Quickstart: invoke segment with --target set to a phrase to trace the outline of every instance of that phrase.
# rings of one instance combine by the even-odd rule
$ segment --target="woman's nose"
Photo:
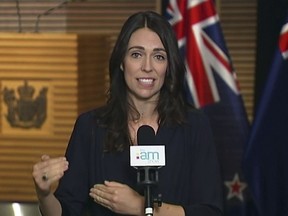
[[[152,63],[150,58],[148,57],[147,57],[143,59],[141,70],[145,72],[151,72],[153,67],[152,68]]]

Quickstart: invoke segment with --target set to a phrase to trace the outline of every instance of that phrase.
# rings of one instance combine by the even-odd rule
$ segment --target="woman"
[[[143,191],[137,186],[136,171],[129,164],[129,146],[137,144],[137,130],[142,125],[149,125],[155,130],[157,143],[164,143],[166,152],[166,165],[159,170],[159,184],[156,191],[162,194],[163,203],[161,207],[155,205],[154,216],[184,216],[221,215],[222,196],[221,183],[216,153],[207,119],[201,112],[191,108],[186,102],[183,88],[185,68],[178,49],[177,42],[170,25],[165,18],[155,12],[140,12],[130,16],[123,26],[112,53],[109,66],[110,74],[110,86],[107,103],[105,106],[80,115],[75,124],[69,143],[65,157],[51,158],[46,155],[42,156],[41,161],[33,166],[33,176],[42,214],[46,216],[55,216],[60,215],[79,216],[88,210],[92,216],[133,215],[144,215],[144,200]],[[51,184],[60,180],[56,193],[51,192]]]

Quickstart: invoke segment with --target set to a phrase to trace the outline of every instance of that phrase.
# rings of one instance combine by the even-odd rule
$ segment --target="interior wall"
[[[106,98],[103,96],[107,90],[108,83],[106,53],[110,51],[124,20],[132,13],[142,10],[150,10],[159,11],[159,1],[150,0],[136,1],[129,0],[117,1],[70,1],[63,4],[56,0],[44,1],[20,1],[18,6],[15,1],[0,1],[0,119],[0,201],[34,202],[36,198],[32,177],[32,165],[39,160],[42,154],[48,154],[52,156],[59,156],[64,154],[77,115],[86,110],[91,109],[104,103]],[[3,99],[8,95],[4,92],[5,87],[15,92],[16,101],[25,100],[17,94],[17,89],[24,86],[26,80],[28,80],[25,96],[30,97],[30,89],[37,86],[40,90],[44,85],[49,89],[47,95],[47,118],[43,126],[36,128],[12,127],[7,121],[7,107]],[[35,98],[41,91],[35,88]]]
[[[161,0],[128,0],[70,1],[64,2],[57,0],[40,0],[36,1],[28,0],[19,1],[3,0],[0,3],[0,32],[9,32],[25,34],[30,33],[42,34],[43,33],[79,33],[108,34],[109,47],[112,48],[120,28],[124,20],[131,14],[140,10],[153,10],[161,12]],[[256,35],[256,9],[257,5],[256,0],[218,0],[218,6],[217,7],[224,34],[238,78],[245,105],[250,121],[253,119],[254,82]],[[32,164],[44,153],[39,146],[29,144],[29,138],[16,146],[12,140],[6,143],[0,142],[0,201],[35,201],[36,197],[34,191],[31,175]],[[62,154],[67,144],[66,140],[69,138],[69,133],[66,133],[62,143],[57,146],[52,154],[57,155]],[[0,51],[0,64],[7,65],[6,50],[2,48]],[[0,124],[0,138],[3,137],[3,125]],[[72,130],[73,121],[67,122]],[[0,112],[3,119],[3,111],[0,103]],[[103,97],[97,103],[103,103]],[[0,84],[4,78],[0,76]],[[49,141],[44,144],[50,146]],[[0,96],[4,97],[1,91]]]

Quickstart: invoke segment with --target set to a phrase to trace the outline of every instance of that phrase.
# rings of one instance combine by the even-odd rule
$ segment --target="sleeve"
[[[59,184],[55,193],[56,198],[58,199],[61,205],[62,209],[62,216],[80,216],[86,207],[87,201],[89,197],[89,159],[88,161],[89,153],[89,145],[91,142],[91,136],[89,132],[92,126],[90,122],[88,114],[83,114],[78,117],[75,123],[68,145],[66,151],[65,155],[69,163],[69,169],[65,172],[63,177],[60,179]]]
[[[193,125],[195,126],[190,128],[190,134],[196,134],[193,136],[190,135],[190,143],[193,142],[193,148],[195,159],[191,166],[192,172],[190,172],[191,192],[190,204],[183,206],[186,216],[218,216],[222,215],[223,200],[222,185],[219,163],[217,156],[216,148],[213,139],[211,128],[207,117],[203,113],[199,115],[198,114],[196,119],[193,119]]]

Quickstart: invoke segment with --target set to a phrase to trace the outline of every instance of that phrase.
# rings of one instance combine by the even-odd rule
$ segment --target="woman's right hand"
[[[60,178],[64,175],[64,173],[68,168],[68,162],[65,157],[50,158],[48,155],[43,155],[40,161],[35,164],[34,165],[32,174],[36,189],[37,194],[39,198],[48,196],[51,192],[51,185],[54,183],[58,182]]]

